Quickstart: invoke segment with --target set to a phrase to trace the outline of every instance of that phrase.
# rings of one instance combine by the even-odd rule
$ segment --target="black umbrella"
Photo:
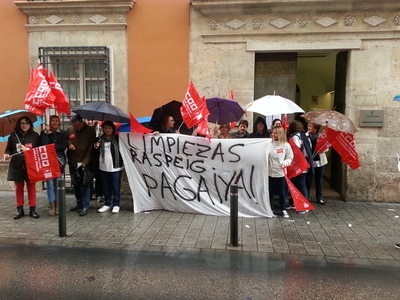
[[[82,118],[91,120],[105,121],[107,120],[120,123],[125,123],[130,122],[129,116],[117,107],[113,105],[106,102],[100,102],[89,102],[76,108],[72,110],[74,113],[79,114]]]
[[[175,100],[173,100],[168,103],[154,110],[152,117],[149,124],[149,128],[157,131],[161,130],[162,121],[164,117],[170,115],[174,118],[175,124],[175,129],[180,131],[180,133],[185,134],[190,134],[194,131],[192,129],[188,129],[184,122],[182,125],[183,119],[180,110],[182,103]]]

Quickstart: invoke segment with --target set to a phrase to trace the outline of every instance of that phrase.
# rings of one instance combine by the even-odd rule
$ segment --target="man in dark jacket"
[[[76,175],[83,173],[82,170],[91,171],[90,168],[91,156],[96,136],[95,129],[89,126],[85,123],[80,115],[76,115],[72,117],[71,122],[72,126],[68,127],[66,131],[68,136],[67,145],[67,154],[72,183],[76,199],[76,205],[70,211],[74,211],[82,209],[79,215],[84,217],[88,213],[90,202],[90,182],[84,182],[84,177]]]

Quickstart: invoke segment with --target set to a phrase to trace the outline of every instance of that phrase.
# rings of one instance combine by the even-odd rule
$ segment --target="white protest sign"
[[[230,216],[230,185],[237,182],[238,187],[239,217],[273,217],[268,194],[268,170],[266,146],[270,139],[212,139],[211,142],[204,138],[177,134],[158,134],[120,133],[120,151],[123,158],[133,198],[134,212],[162,209],[181,212],[226,216]]]

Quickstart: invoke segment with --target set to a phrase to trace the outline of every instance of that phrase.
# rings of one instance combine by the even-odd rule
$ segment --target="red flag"
[[[232,129],[236,127],[236,122],[232,122],[228,123],[230,124],[230,129]]]
[[[326,127],[324,131],[326,134],[332,147],[338,152],[341,157],[341,160],[346,163],[353,169],[360,167],[357,149],[354,138],[354,135],[352,134],[340,131],[336,131]]]
[[[210,115],[206,104],[205,97],[200,98],[198,93],[192,82],[190,82],[189,86],[184,99],[182,105],[180,109],[183,120],[188,128],[192,127],[199,123],[205,116]]]
[[[289,124],[287,122],[287,114],[284,114],[283,120],[282,122],[282,126],[284,129],[286,133],[289,127]]]
[[[25,109],[41,117],[44,113],[46,108],[52,107],[55,99],[55,96],[52,91],[48,83],[48,79],[46,78],[47,70],[43,68],[39,63],[38,68],[31,71],[30,82],[28,87],[28,91],[25,100]]]
[[[326,150],[331,147],[328,136],[326,131],[325,130],[318,136],[317,143],[315,149],[315,150],[317,153],[321,153],[325,151]]]
[[[151,133],[152,131],[152,130],[147,128],[142,125],[130,114],[130,124],[131,132],[142,133]]]
[[[201,120],[197,125],[196,132],[199,134],[206,136],[209,141],[210,141],[210,131],[208,125],[208,116],[207,116]]]
[[[50,144],[48,145],[42,146],[34,148],[24,151],[24,153],[29,181],[32,182],[42,181],[54,178],[61,176],[61,172],[55,147],[55,144]]]
[[[50,71],[49,79],[48,82],[51,89],[51,90],[55,96],[54,105],[57,111],[58,115],[61,115],[62,112],[69,116],[71,114],[70,109],[70,103],[60,84],[58,82],[53,73]]]
[[[310,168],[310,166],[308,162],[304,156],[302,152],[293,141],[292,138],[288,138],[288,142],[290,145],[292,149],[294,157],[291,165],[287,167],[287,176],[289,179],[297,176],[302,173],[309,168]]]
[[[292,198],[297,211],[301,211],[315,209],[315,207],[305,198],[303,194],[298,191],[298,190],[293,184],[286,174],[285,173],[285,178],[288,185],[289,191]]]
[[[230,90],[229,97],[230,99],[234,100],[234,95],[232,90]]]

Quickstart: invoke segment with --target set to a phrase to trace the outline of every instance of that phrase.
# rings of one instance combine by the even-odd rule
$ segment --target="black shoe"
[[[82,205],[76,204],[75,206],[70,209],[70,211],[74,211],[82,209]]]
[[[88,209],[83,209],[79,214],[79,216],[86,216],[88,213]]]
[[[23,215],[24,217],[24,213],[23,206],[19,206],[18,208],[17,206],[17,212],[14,216],[14,219],[18,219],[22,217]]]
[[[30,216],[34,218],[40,218],[40,216],[36,211],[36,206],[32,206],[34,207],[30,207]]]

